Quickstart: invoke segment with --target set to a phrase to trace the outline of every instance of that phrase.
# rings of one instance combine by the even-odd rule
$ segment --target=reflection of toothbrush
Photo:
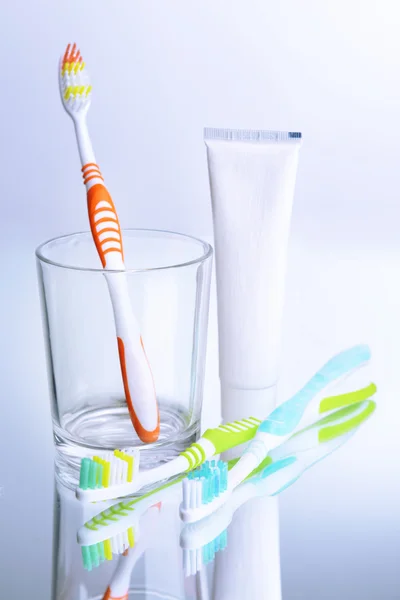
[[[256,473],[235,489],[227,502],[213,513],[201,521],[187,524],[181,532],[180,544],[183,549],[184,572],[186,576],[192,575],[214,559],[215,554],[227,546],[227,529],[237,509],[253,497],[276,495],[292,485],[308,469],[325,458],[349,440],[374,411],[376,406],[375,402],[369,400],[338,411],[295,435],[279,447],[272,451],[267,458],[266,465],[263,469],[258,468]]]
[[[80,481],[76,494],[78,499],[87,502],[92,502],[126,496],[136,492],[145,486],[157,483],[174,476],[190,471],[208,459],[231,448],[251,440],[254,436],[261,421],[253,417],[230,423],[206,431],[200,439],[175,459],[152,469],[138,471],[140,452],[134,453],[134,463],[136,467],[129,471],[126,466],[126,458],[122,458],[118,455],[110,462],[107,456],[83,459],[81,464]]]
[[[162,505],[162,494],[160,494],[150,502],[146,499],[135,508],[135,512],[131,509],[129,520],[123,518],[127,515],[128,509],[122,510],[121,505],[114,505],[108,511],[104,511],[86,523],[78,532],[78,542],[81,546],[82,558],[84,569],[90,571],[104,562],[113,560],[113,555],[124,555],[132,549],[136,549],[140,541],[140,547],[144,548],[149,538],[148,534],[152,532],[160,513]],[[106,526],[118,523],[117,527],[108,527]]]
[[[190,522],[203,518],[214,511],[226,501],[232,492],[266,457],[271,450],[284,442],[296,432],[316,421],[323,414],[328,414],[343,405],[340,397],[334,396],[323,398],[326,394],[327,388],[337,384],[364,365],[370,360],[370,352],[368,346],[356,346],[339,354],[326,363],[296,395],[276,408],[260,426],[254,439],[245,451],[241,458],[230,472],[226,486],[213,485],[210,491],[210,478],[217,479],[219,474],[213,469],[210,471],[205,468],[192,474],[191,480],[185,479],[183,483],[183,501],[180,511],[182,520]]]
[[[100,513],[88,521],[78,530],[77,537],[78,543],[81,547],[84,567],[88,570],[99,565],[105,560],[112,560],[112,554],[120,555],[128,549],[134,547],[140,535],[142,521],[148,513],[149,509],[160,508],[164,499],[168,497],[170,487],[178,483],[179,480],[167,484],[136,498],[115,504]]]
[[[148,545],[152,542],[155,528],[160,517],[155,514],[155,510],[160,515],[160,506],[156,505],[148,510],[142,521],[141,525],[146,531],[137,542],[136,541],[134,546],[127,549],[119,556],[117,566],[104,596],[102,600],[128,600],[129,589],[132,572],[137,562],[147,549]],[[146,519],[146,523],[142,522]]]
[[[86,122],[86,118],[91,100],[91,87],[85,66],[79,51],[74,43],[72,47],[68,45],[59,67],[59,82],[62,101],[66,111],[71,117],[74,123],[79,152],[81,160],[83,177],[87,192],[88,211],[91,231],[103,268],[112,271],[124,271],[122,236],[119,221],[113,201],[106,187],[94,155]],[[127,279],[123,273],[114,273],[111,277],[105,274],[108,286],[114,314],[120,362],[126,400],[133,425],[140,439],[145,442],[155,442],[159,435],[159,414],[152,373],[145,352],[138,323],[131,307]]]
[[[128,600],[128,595],[131,576],[132,571],[136,563],[142,554],[145,548],[138,545],[134,548],[127,550],[120,556],[118,564],[110,583],[102,600]]]

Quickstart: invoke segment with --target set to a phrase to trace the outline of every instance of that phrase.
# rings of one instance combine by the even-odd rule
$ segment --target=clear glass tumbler
[[[141,334],[152,371],[160,410],[160,435],[156,442],[144,445],[136,435],[127,408],[119,359],[114,318],[108,285],[90,233],[75,233],[44,242],[36,251],[47,354],[54,436],[56,451],[56,473],[62,482],[71,487],[77,486],[80,458],[116,448],[141,447],[140,467],[149,468],[173,458],[199,436],[204,374],[212,252],[211,245],[187,235],[163,231],[129,229],[123,231],[125,272],[133,311],[140,325]],[[121,276],[121,271],[107,270],[107,279]]]

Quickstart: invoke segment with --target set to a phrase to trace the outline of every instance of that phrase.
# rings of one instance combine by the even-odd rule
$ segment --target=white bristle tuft
[[[195,573],[195,556],[196,552],[192,550],[190,551],[189,552],[189,569],[190,575],[196,574]]]
[[[119,484],[122,482],[121,472],[122,470],[122,461],[118,458],[116,456],[115,461],[116,479],[116,483]]]
[[[185,576],[188,576],[188,566],[189,568],[188,561],[188,551],[184,549],[183,552],[183,568]]]
[[[196,507],[200,507],[202,503],[202,495],[203,479],[197,481],[196,490]]]
[[[191,481],[190,484],[190,508],[196,508],[197,492],[197,482],[195,481]]]
[[[116,457],[112,456],[111,460],[110,479],[111,485],[115,485],[117,482],[117,461]]]
[[[202,552],[201,550],[197,550],[196,553],[196,572],[197,572],[201,571],[203,563],[202,558]]]
[[[123,465],[122,474],[122,481],[125,482],[127,481],[128,470],[128,466],[127,462],[123,461],[122,462],[122,467]]]
[[[111,549],[113,554],[117,554],[117,545],[116,538],[115,536],[111,538]]]
[[[188,505],[188,483],[189,483],[187,479],[184,479],[183,482],[183,504],[186,508]]]

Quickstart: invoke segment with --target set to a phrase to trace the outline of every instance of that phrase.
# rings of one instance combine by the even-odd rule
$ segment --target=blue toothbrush
[[[376,403],[372,400],[367,400],[337,411],[297,434],[281,446],[272,451],[257,471],[235,489],[226,503],[205,519],[185,525],[180,536],[180,544],[183,550],[183,560],[185,576],[193,575],[214,560],[215,555],[227,546],[227,531],[235,513],[246,502],[256,497],[273,496],[278,495],[297,481],[303,473],[335,451],[349,440],[363,425],[375,411]]]
[[[371,355],[369,347],[365,345],[359,345],[342,352],[328,361],[296,395],[276,408],[260,425],[254,438],[234,468],[227,474],[225,466],[220,469],[220,463],[206,463],[198,470],[191,473],[190,478],[183,479],[183,501],[180,508],[180,514],[183,521],[190,522],[201,519],[213,512],[227,500],[234,489],[255,469],[261,464],[271,450],[279,446],[296,433],[321,418],[346,405],[357,402],[357,394],[353,393],[327,397],[327,388],[333,387],[369,362]],[[370,384],[372,395],[376,390],[375,384]]]

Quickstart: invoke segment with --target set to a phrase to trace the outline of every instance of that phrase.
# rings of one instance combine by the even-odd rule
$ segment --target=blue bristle
[[[204,464],[188,474],[188,478],[192,480],[200,480],[202,484],[202,504],[208,504],[227,490],[227,485],[228,471],[226,462],[219,460],[213,460],[211,461],[206,461]]]
[[[215,485],[216,474],[214,469],[212,472],[212,473],[210,485],[211,489],[211,497],[213,500],[216,496],[215,489],[216,486]]]
[[[204,479],[202,483],[202,503],[205,504],[207,503],[207,479]]]
[[[211,502],[213,497],[212,494],[212,482],[211,477],[209,474],[206,480],[207,492],[207,503],[209,503]]]
[[[215,555],[219,552],[224,550],[227,545],[227,530],[225,530],[213,540],[207,544],[202,548],[202,559],[204,566],[210,563],[215,560]]]
[[[221,491],[221,487],[220,483],[221,473],[219,469],[217,468],[215,475],[215,495],[217,496],[219,495]]]
[[[222,468],[223,478],[223,482],[222,491],[226,491],[227,489],[228,476],[228,472],[227,463],[224,463]]]
[[[223,466],[224,465],[223,461],[218,461],[218,495],[222,493],[224,491],[223,488],[224,471]]]
[[[213,502],[212,501],[214,497],[213,490],[213,478],[212,471],[210,471],[210,474],[208,480],[208,488],[209,492],[208,494],[209,498],[209,502]]]
[[[210,482],[211,494],[211,499],[214,499],[215,497],[215,473],[213,469]]]
[[[208,475],[204,480],[203,485],[205,492],[205,498],[206,498],[205,502],[207,505],[210,501],[210,481]]]

